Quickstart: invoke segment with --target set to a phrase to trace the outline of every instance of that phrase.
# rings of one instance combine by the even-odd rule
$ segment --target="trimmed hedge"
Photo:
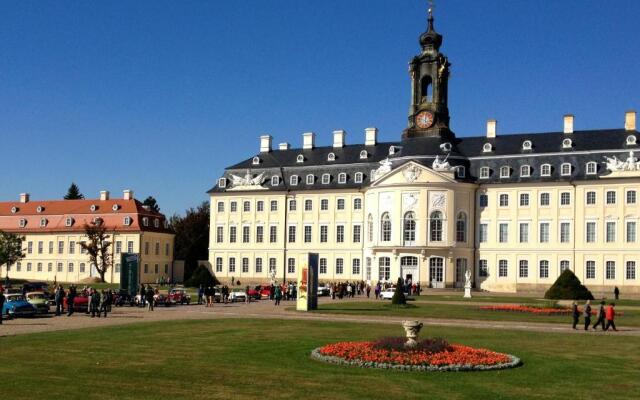
[[[592,294],[580,281],[571,270],[566,269],[558,278],[554,284],[545,292],[545,299],[572,300],[593,300],[594,298]]]
[[[402,278],[398,278],[394,294],[391,303],[394,305],[406,305],[406,298],[404,294],[404,283]]]

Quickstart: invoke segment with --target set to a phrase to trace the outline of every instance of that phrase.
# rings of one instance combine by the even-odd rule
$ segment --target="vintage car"
[[[27,293],[32,292],[40,292],[47,293],[49,296],[50,292],[49,286],[47,282],[28,282],[23,284],[23,292]]]
[[[235,289],[237,290],[230,291],[228,300],[231,302],[246,302],[246,295],[244,290],[240,289]]]
[[[9,294],[4,296],[6,298],[1,311],[4,316],[5,314],[8,318],[23,317],[30,317],[35,316],[37,312],[36,308],[26,300],[22,294]]]
[[[187,293],[186,289],[182,288],[174,288],[169,291],[168,296],[169,300],[174,304],[190,304],[191,300],[191,296]]]
[[[258,285],[260,286],[256,286],[255,291],[257,291],[258,292],[256,297],[254,298],[259,299],[257,298],[263,299],[267,299],[270,297],[271,289],[270,285]]]
[[[84,312],[88,310],[89,306],[89,298],[90,297],[79,294],[74,297],[74,311],[77,312]],[[63,306],[66,311],[68,308],[67,299],[66,295],[63,301]]]
[[[48,314],[50,310],[49,299],[45,292],[28,292],[26,296],[27,301],[36,308],[38,314]]]
[[[381,291],[380,295],[380,299],[386,300],[390,300],[392,299],[395,292],[395,288],[389,288],[382,291]],[[408,298],[409,296],[410,295],[406,292],[404,292],[405,297]]]
[[[323,296],[329,296],[330,294],[330,288],[327,286],[318,285],[317,295],[318,297]]]

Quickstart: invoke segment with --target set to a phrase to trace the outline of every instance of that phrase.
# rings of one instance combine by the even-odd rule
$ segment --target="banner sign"
[[[120,283],[120,288],[126,290],[131,296],[135,296],[137,293],[139,283],[138,279],[139,275],[139,255],[132,253],[122,253],[121,256]]]
[[[319,255],[316,253],[309,253],[307,262],[302,265],[298,270],[297,291],[297,300],[296,309],[299,311],[317,310],[318,275],[318,265]]]

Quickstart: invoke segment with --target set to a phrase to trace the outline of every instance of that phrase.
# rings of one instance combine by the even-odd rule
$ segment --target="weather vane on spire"
[[[432,15],[433,10],[435,6],[433,0],[428,0],[428,6],[429,4],[428,11],[430,18]]]

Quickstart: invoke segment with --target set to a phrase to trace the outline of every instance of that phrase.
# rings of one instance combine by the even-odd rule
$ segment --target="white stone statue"
[[[411,165],[404,169],[403,174],[407,182],[413,182],[420,176],[421,172],[420,168],[414,164],[411,164]]]
[[[447,172],[453,171],[456,168],[451,166],[447,160],[448,160],[449,155],[447,154],[444,159],[440,159],[439,155],[436,155],[436,156],[432,164],[432,169],[436,171]]]
[[[388,157],[379,162],[380,166],[379,168],[375,170],[374,176],[374,180],[378,179],[385,174],[391,171],[393,167],[391,162]]]
[[[471,298],[471,273],[469,269],[468,268],[465,272],[465,291],[464,298]]]
[[[423,327],[423,323],[416,321],[411,321],[407,320],[402,322],[402,325],[405,330],[407,339],[406,343],[404,345],[405,348],[415,348],[417,345],[417,338],[422,327]]]
[[[261,186],[265,179],[265,173],[261,173],[254,178],[248,168],[244,177],[243,177],[232,174],[231,173],[232,185],[235,188],[252,188],[261,187]]]
[[[635,157],[634,151],[630,151],[626,161],[623,161],[617,158],[617,156],[609,157],[604,157],[606,161],[605,163],[608,170],[612,172],[627,171],[640,171],[640,163],[637,157]]]

